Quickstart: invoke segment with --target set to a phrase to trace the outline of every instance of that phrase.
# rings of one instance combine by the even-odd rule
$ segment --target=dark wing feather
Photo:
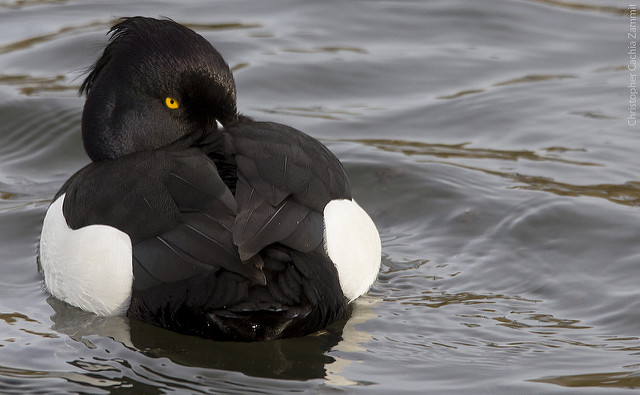
[[[103,224],[113,226],[127,233],[132,240],[134,260],[134,290],[150,288],[165,282],[175,282],[222,269],[238,274],[258,284],[264,284],[264,275],[258,266],[242,263],[233,242],[231,230],[235,220],[236,204],[232,194],[219,177],[214,163],[197,149],[176,152],[162,151],[136,153],[116,160],[93,163],[78,172],[62,191],[66,194],[64,209],[68,224],[74,229],[91,224]]]
[[[244,178],[240,176],[236,187],[239,194],[237,198],[243,208],[237,215],[233,231],[233,238],[239,250],[242,259],[246,260],[255,255],[268,245],[279,242],[302,252],[308,252],[316,248],[322,241],[322,232],[317,231],[323,228],[321,216],[317,213],[289,198],[284,199],[275,207],[270,204],[267,199],[263,199],[256,189],[252,188]],[[319,216],[321,222],[316,221]]]
[[[349,183],[341,163],[327,148],[316,140],[297,130],[280,124],[245,121],[225,126],[225,154],[235,158],[237,169],[236,198],[238,213],[234,224],[233,239],[244,261],[269,245],[278,242],[301,252],[308,252],[319,246],[323,239],[324,232],[322,218],[324,206],[332,199],[347,199],[351,197]]]
[[[281,185],[282,189],[275,184],[270,182],[262,176],[263,171],[260,170],[256,167],[261,164],[261,163],[240,155],[236,155],[235,158],[238,171],[238,178],[245,181],[250,180],[252,181],[249,183],[250,189],[256,190],[265,201],[272,206],[278,206],[283,200],[289,196],[287,185]],[[268,171],[271,175],[281,170],[281,169],[276,168]],[[243,199],[242,192],[246,191],[241,191],[241,196]]]

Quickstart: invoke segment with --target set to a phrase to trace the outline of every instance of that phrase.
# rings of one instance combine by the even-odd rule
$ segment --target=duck
[[[378,230],[369,215],[353,200],[350,183],[343,165],[324,144],[295,128],[272,122],[260,122],[238,112],[234,77],[226,61],[211,43],[191,29],[172,20],[138,16],[119,19],[109,31],[108,43],[80,86],[79,93],[86,96],[81,119],[82,144],[91,162],[71,176],[54,196],[44,218],[39,246],[39,261],[46,290],[57,299],[100,316],[124,316],[184,334],[225,341],[259,341],[310,335],[347,316],[350,303],[367,292],[377,278],[381,262],[381,243]]]

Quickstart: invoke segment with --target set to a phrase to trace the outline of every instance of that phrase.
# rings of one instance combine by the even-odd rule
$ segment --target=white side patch
[[[133,279],[132,264],[132,248],[129,235],[113,227],[105,225],[91,225],[75,230],[69,228],[64,218],[62,209],[65,195],[61,195],[49,208],[44,220],[40,243],[40,261],[44,273],[46,286],[51,294],[57,298],[82,309],[103,316],[120,315],[126,313],[129,306]]]
[[[358,204],[351,200],[333,200],[327,204],[324,210],[325,234],[325,248],[328,255],[337,268],[341,287],[345,295],[350,302],[363,294],[368,290],[375,280],[379,271],[381,259],[381,243],[379,234],[372,220]]]

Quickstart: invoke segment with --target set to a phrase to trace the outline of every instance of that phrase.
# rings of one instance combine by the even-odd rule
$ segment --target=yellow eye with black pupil
[[[170,109],[175,109],[179,108],[179,101],[171,97],[167,97],[165,100],[165,105]]]

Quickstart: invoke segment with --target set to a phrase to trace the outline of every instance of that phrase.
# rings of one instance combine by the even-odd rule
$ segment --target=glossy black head
[[[88,155],[94,161],[116,158],[134,152],[156,149],[189,135],[199,136],[216,130],[216,120],[220,121],[223,125],[237,118],[235,86],[233,77],[226,62],[210,43],[190,29],[172,21],[141,17],[124,18],[110,30],[111,38],[109,43],[80,88],[80,93],[87,93],[82,122],[83,142]]]

